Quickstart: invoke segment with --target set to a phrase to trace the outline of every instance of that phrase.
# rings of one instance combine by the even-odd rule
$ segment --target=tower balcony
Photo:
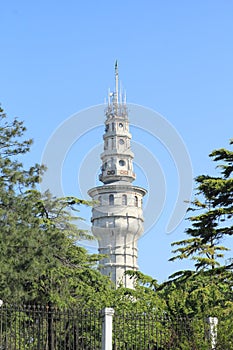
[[[99,180],[103,182],[104,183],[108,183],[118,181],[127,181],[131,182],[135,180],[136,178],[136,174],[133,172],[129,170],[124,170],[117,169],[113,170],[104,170],[99,176]]]

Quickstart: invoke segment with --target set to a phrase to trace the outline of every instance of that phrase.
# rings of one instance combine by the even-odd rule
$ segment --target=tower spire
[[[118,67],[118,62],[116,59],[115,66],[115,103],[118,104],[118,100],[119,82]]]

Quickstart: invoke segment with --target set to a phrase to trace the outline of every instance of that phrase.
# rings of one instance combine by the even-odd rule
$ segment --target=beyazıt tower
[[[99,253],[107,256],[100,261],[100,269],[101,273],[110,277],[116,287],[120,284],[128,288],[134,288],[134,280],[124,273],[128,270],[138,270],[137,260],[138,254],[137,242],[143,231],[143,219],[142,198],[146,194],[146,190],[140,187],[132,185],[136,177],[133,171],[133,162],[134,154],[132,153],[130,145],[131,135],[129,131],[129,121],[125,95],[123,102],[121,93],[118,88],[118,66],[116,61],[115,68],[115,92],[108,94],[108,104],[106,110],[105,132],[103,136],[104,144],[104,150],[101,156],[102,164],[99,179],[104,185],[90,189],[88,193],[93,200],[98,204],[93,205],[91,223],[92,221],[92,232],[98,241],[99,247]]]

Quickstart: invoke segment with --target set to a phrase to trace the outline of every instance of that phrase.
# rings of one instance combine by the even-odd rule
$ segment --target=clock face
[[[120,139],[119,142],[119,144],[123,145],[124,144],[124,140],[122,139]]]
[[[119,127],[122,128],[123,128],[123,123],[119,123]]]
[[[119,160],[119,164],[120,166],[124,166],[125,165],[125,161],[123,160]]]

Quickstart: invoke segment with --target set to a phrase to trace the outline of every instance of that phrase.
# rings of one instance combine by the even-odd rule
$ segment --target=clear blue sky
[[[138,104],[156,111],[169,121],[181,136],[189,152],[193,167],[193,176],[205,173],[216,174],[214,166],[207,156],[215,148],[228,147],[228,141],[232,137],[233,113],[233,2],[229,0],[161,1],[154,0],[136,1],[51,1],[8,1],[0,2],[0,43],[0,99],[2,106],[10,117],[17,116],[25,121],[28,131],[28,135],[34,139],[33,149],[27,159],[27,163],[40,162],[42,154],[48,140],[59,125],[72,115],[86,108],[103,103],[108,87],[112,88],[114,81],[113,71],[115,59],[119,61],[120,77],[127,92],[127,102]],[[161,143],[150,140],[140,130],[132,128],[133,139],[142,144],[159,160],[166,179],[167,193],[164,210],[156,224],[139,242],[139,264],[142,271],[162,281],[173,272],[188,266],[188,264],[166,262],[171,255],[170,243],[184,237],[183,232],[188,223],[184,222],[171,234],[166,234],[166,226],[175,200],[174,189],[177,185],[177,176],[174,164]],[[90,134],[75,144],[65,160],[63,186],[66,194],[78,195],[77,174],[78,168],[91,148],[102,140],[103,128],[96,128],[94,134]],[[146,185],[145,176],[141,176],[138,163],[138,185]],[[91,214],[85,212],[88,221]],[[96,167],[94,176],[99,172]],[[93,125],[97,124],[93,117]],[[153,181],[157,178],[155,172]]]

